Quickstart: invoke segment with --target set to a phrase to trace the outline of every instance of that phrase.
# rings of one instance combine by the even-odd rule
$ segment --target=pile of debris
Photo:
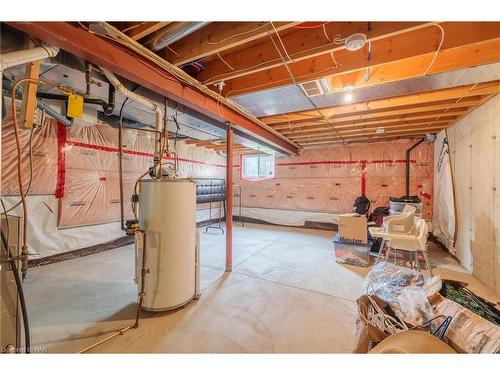
[[[457,291],[452,289],[450,285],[458,286],[446,280],[443,284],[438,276],[426,280],[420,272],[390,263],[385,262],[375,265],[365,278],[363,294],[357,300],[359,316],[357,323],[357,336],[354,353],[367,353],[389,336],[400,335],[409,331],[425,331],[427,335],[422,334],[422,339],[435,335],[429,342],[432,344],[436,337],[446,344],[447,348],[459,353],[500,353],[500,331],[498,311],[489,303],[480,304],[483,317],[445,296],[457,295]],[[464,284],[459,284],[463,295],[468,295],[477,306],[484,301],[465,288]]]

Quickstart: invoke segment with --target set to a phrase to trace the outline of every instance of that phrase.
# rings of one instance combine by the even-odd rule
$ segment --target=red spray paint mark
[[[58,122],[57,125],[57,142],[58,146],[57,151],[58,160],[57,167],[57,174],[55,196],[57,198],[61,198],[64,196],[65,182],[65,152],[64,148],[66,144],[67,136],[67,129],[65,125]]]

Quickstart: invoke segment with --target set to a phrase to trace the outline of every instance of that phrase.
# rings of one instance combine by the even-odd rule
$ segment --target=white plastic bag
[[[365,278],[364,283],[364,294],[369,295],[375,294],[383,300],[391,305],[392,308],[398,310],[407,322],[417,326],[425,321],[434,317],[432,308],[427,298],[428,291],[425,287],[425,281],[423,275],[418,271],[398,266],[392,263],[383,262],[374,266]]]

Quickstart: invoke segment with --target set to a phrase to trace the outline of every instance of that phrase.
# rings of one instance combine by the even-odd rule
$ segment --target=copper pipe
[[[118,161],[119,181],[119,185],[120,207],[120,211],[121,229],[125,231],[126,229],[125,225],[124,202],[123,174],[123,149],[122,143],[123,143],[122,139],[123,121],[122,122],[123,116],[123,110],[124,104],[122,104],[122,108],[121,110],[119,123],[118,134],[118,143],[119,153]]]
[[[134,327],[132,326],[127,326],[118,330],[118,331],[111,335],[85,348],[78,352],[78,354],[82,354],[102,344],[119,335],[121,335],[130,329]]]
[[[225,267],[226,272],[232,272],[232,247],[233,213],[233,130],[230,123],[228,124],[226,144],[226,269]]]
[[[139,301],[136,314],[136,318],[134,324],[129,326],[123,327],[113,334],[79,351],[79,354],[82,354],[112,339],[117,336],[122,335],[127,331],[131,329],[135,329],[139,327],[139,323],[144,299],[145,280],[145,276],[147,272],[146,265],[146,231],[139,229],[137,231],[143,233],[143,253],[141,271],[141,288],[139,294]]]
[[[147,272],[146,265],[146,242],[147,244],[146,237],[146,231],[145,231],[141,229],[136,230],[140,232],[143,234],[143,253],[142,257],[141,276],[141,286],[139,296],[139,302],[137,311],[136,316],[135,324],[134,324],[133,328],[137,328],[139,325],[140,315],[144,300],[145,280],[145,276]]]
[[[21,83],[26,82],[38,83],[42,80],[30,78],[21,78],[14,83],[11,89],[11,103],[12,109],[11,109],[13,121],[14,133],[17,150],[17,163],[18,185],[23,211],[23,229],[22,242],[23,240],[21,255],[21,272],[24,280],[28,267],[28,257],[29,253],[28,248],[28,211],[26,197],[23,189],[22,166],[21,167],[22,156],[18,130],[18,126],[16,102],[16,89]]]

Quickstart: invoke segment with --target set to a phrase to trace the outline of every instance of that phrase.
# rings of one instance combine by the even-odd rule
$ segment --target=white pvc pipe
[[[156,127],[157,131],[161,132],[162,128],[163,116],[163,110],[160,104],[153,101],[135,93],[127,89],[118,79],[115,74],[108,70],[104,68],[100,67],[101,71],[107,78],[115,88],[118,92],[127,97],[142,104],[146,107],[156,112]]]
[[[59,52],[59,48],[50,46],[44,46],[31,49],[28,49],[12,52],[7,53],[0,55],[0,70],[4,70],[11,67],[24,64],[30,63],[30,62],[56,56]]]
[[[104,68],[100,67],[102,73],[106,76],[110,83],[114,86],[116,91],[129,98],[142,104],[146,107],[154,111],[156,115],[156,126],[157,134],[155,141],[154,163],[153,168],[157,168],[161,169],[161,163],[162,153],[160,140],[161,140],[163,117],[163,109],[159,104],[149,99],[135,93],[127,89],[117,78],[114,73]],[[161,176],[161,170],[156,170],[157,176]]]

